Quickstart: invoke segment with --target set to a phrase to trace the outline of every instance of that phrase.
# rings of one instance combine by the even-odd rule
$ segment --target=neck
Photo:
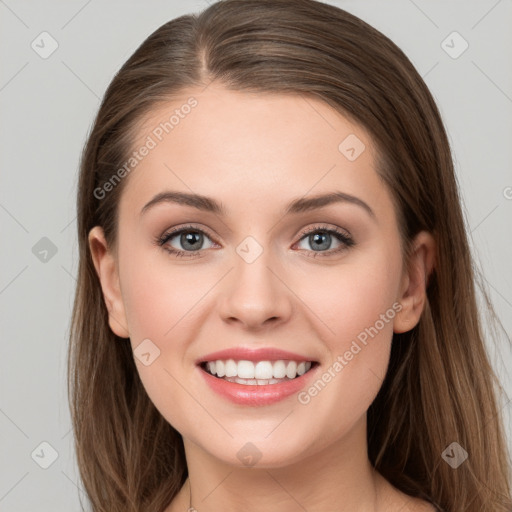
[[[259,463],[251,467],[235,466],[224,463],[188,440],[184,440],[189,476],[187,481],[172,504],[177,506],[167,512],[186,512],[189,507],[189,493],[191,493],[191,507],[200,512],[212,512],[220,510],[227,512],[245,511],[292,512],[299,510],[335,510],[339,512],[378,511],[377,504],[380,500],[379,493],[383,486],[383,478],[372,468],[367,455],[366,428],[366,416],[342,439],[336,441],[324,449],[305,458],[298,456],[296,461],[285,466],[262,467]]]

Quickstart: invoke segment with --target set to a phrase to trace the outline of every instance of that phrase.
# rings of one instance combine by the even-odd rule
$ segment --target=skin
[[[367,132],[320,101],[295,95],[258,94],[230,91],[213,82],[206,90],[189,89],[179,98],[155,111],[140,124],[139,143],[192,95],[199,103],[131,172],[120,200],[118,252],[108,249],[101,227],[91,229],[89,242],[109,313],[110,328],[119,336],[129,338],[134,349],[147,337],[160,349],[160,356],[146,367],[135,357],[137,368],[147,393],[160,412],[183,436],[192,490],[192,505],[200,512],[239,510],[293,512],[301,508],[310,511],[413,511],[434,510],[428,504],[399,492],[371,467],[367,456],[366,412],[380,388],[388,366],[392,334],[411,330],[419,320],[425,301],[425,281],[433,266],[435,245],[431,234],[422,231],[416,238],[410,267],[403,265],[396,214],[388,191],[375,170],[375,149]],[[321,364],[319,376],[348,348],[359,333],[376,322],[396,302],[403,307],[315,398],[303,406],[294,395],[276,404],[258,407],[236,405],[213,393],[200,376],[194,360],[213,351],[242,345],[248,347],[277,347],[309,356]],[[206,232],[200,258],[178,258],[152,242],[154,238],[189,222]],[[177,204],[159,204],[139,217],[142,207],[156,194],[167,189],[206,195],[220,201],[228,209],[225,217]],[[335,203],[312,212],[283,216],[284,208],[292,199],[336,190],[353,195],[367,203],[375,213],[375,220],[362,207],[348,203]],[[352,235],[355,245],[333,253],[342,244],[333,236],[328,247],[315,251],[311,238],[303,235],[305,227],[337,227]],[[355,134],[367,147],[355,161],[349,161],[337,148],[349,134]],[[235,250],[248,235],[255,238],[264,251],[249,265]],[[257,464],[247,468],[236,454],[249,441],[263,454]],[[165,512],[186,511],[189,505],[189,479]],[[166,244],[185,251],[178,235]]]

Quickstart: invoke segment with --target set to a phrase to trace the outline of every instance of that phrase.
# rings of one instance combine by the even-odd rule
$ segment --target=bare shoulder
[[[437,512],[436,508],[430,503],[422,499],[410,496],[402,492],[395,488],[396,493],[393,501],[392,499],[393,504],[390,510],[400,510],[400,512]],[[398,507],[396,509],[393,507]]]
[[[403,512],[437,512],[435,507],[427,501],[412,497],[408,497],[408,500],[404,506],[401,510]]]
[[[383,499],[384,510],[406,512],[437,512],[436,508],[428,502],[422,499],[411,496],[401,491],[392,485],[380,475],[379,476],[381,487],[381,495]]]

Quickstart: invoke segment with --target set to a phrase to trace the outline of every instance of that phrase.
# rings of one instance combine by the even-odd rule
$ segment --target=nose
[[[233,324],[239,324],[247,330],[257,331],[272,325],[282,324],[288,320],[292,312],[293,293],[286,285],[284,271],[267,257],[267,250],[254,261],[249,263],[237,255],[234,259],[235,268],[231,271],[223,282],[222,294],[219,298],[219,310],[223,321]]]

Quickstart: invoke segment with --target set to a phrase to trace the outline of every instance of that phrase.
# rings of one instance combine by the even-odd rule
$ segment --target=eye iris
[[[328,243],[330,240],[330,234],[322,232],[318,232],[315,234],[310,236],[314,241],[313,245],[311,246],[324,249],[328,249],[330,244]],[[317,243],[320,238],[321,237],[328,237],[327,240],[328,242],[323,244],[323,246],[321,240],[319,245]]]
[[[202,234],[197,232],[186,232],[181,235],[181,237],[180,241],[183,247],[186,248],[186,244],[190,243],[191,244],[197,243],[199,240],[199,248],[202,244]],[[189,247],[190,250],[197,250],[197,247]]]

